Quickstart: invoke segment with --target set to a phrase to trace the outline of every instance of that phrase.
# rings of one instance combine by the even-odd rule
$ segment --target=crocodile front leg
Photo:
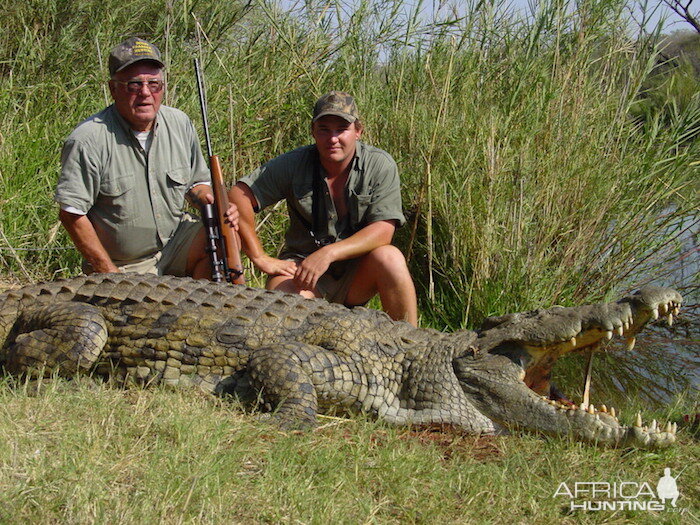
[[[307,343],[290,342],[255,350],[247,364],[252,386],[260,391],[268,408],[276,408],[276,417],[283,427],[314,426],[317,412],[329,409],[354,412],[366,412],[381,416],[398,409],[399,402],[396,393],[399,389],[398,377],[387,377],[380,373],[373,373],[372,360],[362,360]]]
[[[274,347],[265,347],[255,351],[247,364],[252,387],[260,391],[265,404],[268,409],[276,408],[275,416],[282,427],[309,427],[315,425],[318,405],[316,392],[311,376],[311,357],[318,348],[307,345],[289,343]]]
[[[92,305],[80,303],[61,303],[47,305],[21,313],[12,329],[13,337],[8,338],[8,348],[2,353],[6,355],[5,368],[12,374],[28,373],[36,376],[43,372],[46,377],[55,371],[65,377],[70,377],[81,371],[89,371],[98,359],[107,341],[107,329],[105,321],[99,310]]]

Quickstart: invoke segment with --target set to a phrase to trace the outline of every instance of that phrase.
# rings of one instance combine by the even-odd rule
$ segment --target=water
[[[670,406],[679,395],[685,398],[684,405],[694,412],[700,412],[700,215],[685,217],[673,227],[679,233],[673,250],[660,250],[639,269],[637,280],[620,289],[632,291],[646,284],[669,286],[680,292],[685,297],[680,315],[675,318],[673,327],[668,327],[665,317],[651,323],[637,336],[637,343],[633,351],[627,351],[622,340],[615,338],[605,346],[606,352],[595,354],[592,379],[591,402],[597,405],[604,404],[619,407],[637,405],[643,408],[658,408]],[[563,363],[555,375],[574,402],[581,399],[585,360],[583,356],[572,356],[574,363],[569,365]],[[626,421],[630,421],[631,414],[627,414]],[[674,213],[670,208],[663,213]],[[665,237],[669,232],[661,232]]]
[[[656,284],[673,287],[685,297],[680,316],[675,321],[673,327],[668,327],[664,319],[660,319],[645,330],[639,339],[639,360],[630,367],[642,376],[659,394],[656,402],[665,403],[681,392],[693,399],[696,405],[700,399],[700,233],[700,215],[685,217],[677,227],[681,233],[678,238],[678,257],[666,265],[667,273],[657,276]]]

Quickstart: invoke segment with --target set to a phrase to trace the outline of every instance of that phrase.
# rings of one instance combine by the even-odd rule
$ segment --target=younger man
[[[278,156],[238,182],[230,192],[230,200],[235,203],[240,214],[239,228],[243,249],[255,266],[268,275],[267,287],[308,297],[321,297],[350,307],[364,304],[378,292],[384,309],[394,320],[404,320],[416,326],[417,312],[415,289],[403,255],[391,242],[396,228],[405,222],[401,207],[400,184],[396,163],[387,152],[360,142],[363,129],[354,100],[348,93],[333,91],[321,97],[314,106],[311,130],[315,143]],[[285,244],[279,259],[266,254],[256,233],[254,213],[285,199],[291,223],[285,235]]]

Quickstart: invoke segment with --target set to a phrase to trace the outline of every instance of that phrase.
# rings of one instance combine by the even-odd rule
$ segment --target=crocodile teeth
[[[673,308],[672,313],[677,316],[678,315],[680,311],[679,306],[678,308],[677,306]]]
[[[595,413],[595,408],[593,404],[592,404],[588,406],[588,408],[587,412],[592,415]]]
[[[652,432],[657,432],[658,430],[658,425],[656,420],[654,419],[651,424],[650,428]]]
[[[608,410],[605,404],[602,404],[600,408],[599,409],[600,412],[607,413],[608,411]]]
[[[621,325],[616,328],[616,332],[619,336],[623,336],[624,332],[624,329],[622,325]]]
[[[658,309],[660,315],[665,315],[667,311],[668,307],[666,304],[660,304]]]
[[[608,340],[612,339],[613,335],[613,332],[609,330],[610,331],[606,331],[606,337]]]
[[[634,337],[630,337],[626,339],[626,346],[629,351],[633,350],[636,342],[636,338]]]
[[[616,416],[616,411],[614,407],[611,407],[610,410],[610,414],[614,419]]]
[[[673,430],[672,423],[669,421],[666,426],[665,428],[665,432],[669,433],[673,433]]]
[[[652,311],[652,316],[654,320],[657,320],[659,317],[659,313],[657,308],[653,308]]]
[[[672,425],[672,434],[674,434],[675,435],[677,431],[677,423],[674,422]]]
[[[577,344],[576,337],[572,337],[570,340],[570,343],[572,347],[576,347],[576,342]]]
[[[671,313],[669,313],[667,317],[668,327],[669,325],[669,327],[673,325],[673,314]]]
[[[637,427],[642,427],[642,422],[641,413],[638,412],[634,426]]]

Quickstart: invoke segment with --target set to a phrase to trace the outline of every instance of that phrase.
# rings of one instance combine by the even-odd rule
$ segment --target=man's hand
[[[261,271],[271,276],[278,275],[282,275],[290,277],[294,276],[297,270],[297,266],[295,262],[290,260],[285,260],[274,258],[265,254],[255,258],[251,258],[251,262]]]
[[[334,260],[331,255],[330,246],[326,246],[312,253],[301,262],[297,267],[294,276],[294,281],[297,287],[302,290],[315,290],[319,279],[328,269],[330,265]]]
[[[225,217],[225,222],[232,228],[237,231],[238,230],[239,216],[239,212],[237,207],[234,203],[230,202],[228,208],[224,213]]]
[[[71,213],[61,209],[58,217],[71,238],[74,244],[83,257],[90,265],[95,273],[108,273],[121,271],[115,265],[100,241],[92,224],[86,215],[79,215]]]
[[[232,228],[238,232],[238,207],[234,203],[230,202],[228,204],[228,209],[224,213],[224,222]],[[207,197],[211,197],[211,201],[207,204],[214,204],[214,197],[211,193],[207,193]]]
[[[211,187],[207,184],[198,184],[189,190],[190,202],[195,206],[201,209],[205,204],[214,204],[215,200]],[[239,212],[237,207],[233,202],[229,202],[227,210],[224,213],[226,223],[235,230],[238,230],[239,216]]]

